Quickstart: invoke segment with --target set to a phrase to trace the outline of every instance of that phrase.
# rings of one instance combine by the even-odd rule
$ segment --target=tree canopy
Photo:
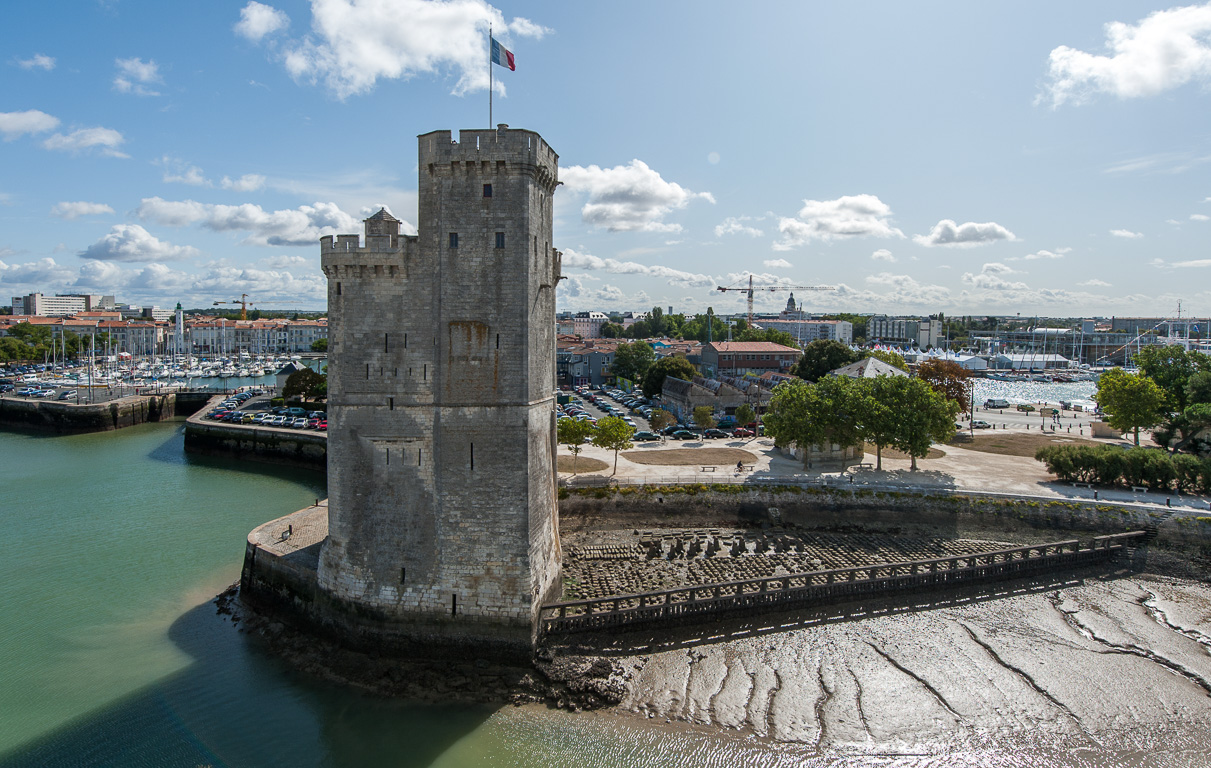
[[[902,356],[896,352],[889,350],[872,349],[870,350],[865,350],[861,353],[863,357],[871,357],[905,371],[909,371],[909,366]]]
[[[745,342],[772,342],[796,349],[800,347],[788,332],[771,329],[760,329],[747,328],[732,336],[736,341]]]
[[[1168,346],[1150,346],[1141,348],[1133,357],[1135,363],[1144,374],[1163,390],[1165,397],[1165,407],[1170,411],[1179,412],[1184,410],[1188,403],[1187,387],[1190,379],[1198,373],[1211,372],[1211,356],[1197,351],[1187,351],[1177,344]]]
[[[742,426],[752,423],[756,420],[756,413],[753,407],[748,403],[741,403],[735,410],[735,418],[737,423]]]
[[[809,343],[804,349],[804,353],[792,371],[795,376],[810,382],[819,381],[833,370],[858,361],[861,357],[860,353],[840,341],[830,340],[817,340]]]
[[[305,399],[321,399],[327,396],[327,377],[308,368],[291,373],[287,378],[280,395],[285,399],[296,397],[301,397]]]
[[[604,417],[598,421],[591,439],[594,446],[614,451],[614,470],[612,474],[616,474],[618,451],[632,448],[633,444],[630,439],[635,430],[622,419],[615,417]]]
[[[314,340],[310,346],[311,351],[315,352],[324,353],[328,352],[329,341],[327,337]]]
[[[557,438],[560,444],[566,445],[573,456],[573,474],[576,474],[576,463],[579,453],[583,451],[584,438],[591,437],[595,428],[593,424],[588,421],[569,418],[562,418],[558,421],[557,430]]]
[[[813,385],[802,381],[786,381],[776,387],[764,419],[766,434],[773,436],[778,444],[784,445],[793,442],[805,447],[835,443],[845,447],[861,444],[863,437],[859,419],[865,410],[857,379],[830,376]]]
[[[611,370],[615,377],[638,382],[642,380],[648,369],[655,361],[655,354],[650,345],[642,341],[619,344],[615,351]]]
[[[1122,431],[1133,431],[1135,444],[1139,445],[1139,429],[1154,426],[1160,422],[1166,396],[1166,392],[1145,374],[1129,374],[1121,368],[1114,368],[1099,375],[1097,390],[1092,397],[1106,415],[1111,426]]]
[[[917,377],[926,382],[937,392],[958,405],[960,412],[969,412],[971,408],[973,373],[954,361],[934,359],[921,363],[917,370]]]
[[[690,381],[696,374],[695,367],[684,358],[671,355],[658,360],[649,367],[643,379],[642,388],[645,395],[650,398],[660,394],[663,387],[664,379],[669,375]]]
[[[695,407],[693,411],[693,419],[695,424],[698,428],[703,430],[715,427],[716,423],[711,406],[704,405]]]

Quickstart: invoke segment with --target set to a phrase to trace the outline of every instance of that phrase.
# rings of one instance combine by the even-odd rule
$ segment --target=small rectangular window
[[[501,232],[495,232],[495,248],[499,249],[503,249],[505,246],[505,233]]]
[[[458,248],[458,233],[452,232],[449,235],[449,248]]]
[[[336,286],[336,292],[337,296],[342,295],[341,283],[337,281]]]
[[[483,184],[483,198],[491,198],[493,195],[492,184]]]

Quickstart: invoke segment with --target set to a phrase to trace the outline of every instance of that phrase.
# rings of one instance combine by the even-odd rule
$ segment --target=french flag
[[[491,61],[495,64],[506,67],[512,71],[516,70],[514,55],[512,52],[505,48],[493,38],[491,40]]]

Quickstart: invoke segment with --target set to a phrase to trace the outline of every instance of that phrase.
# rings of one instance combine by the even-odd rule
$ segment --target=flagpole
[[[492,126],[492,100],[493,82],[492,59],[492,28],[490,23],[489,30],[488,61],[488,65],[490,77],[489,98],[489,130]]]

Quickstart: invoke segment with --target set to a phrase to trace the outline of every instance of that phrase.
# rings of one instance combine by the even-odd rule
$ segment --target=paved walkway
[[[1136,503],[1164,506],[1169,503],[1180,515],[1211,512],[1211,497],[1109,489],[1076,488],[1069,484],[1056,482],[1041,463],[1030,457],[1008,456],[967,449],[957,445],[938,446],[947,455],[936,459],[918,460],[918,471],[910,471],[911,460],[884,457],[881,469],[852,467],[848,472],[806,470],[800,461],[785,456],[775,449],[771,438],[758,438],[752,440],[677,441],[637,443],[631,451],[658,451],[673,448],[731,447],[749,451],[757,457],[751,472],[737,473],[734,464],[714,466],[712,471],[703,471],[703,464],[684,466],[636,464],[619,454],[616,477],[622,482],[737,482],[746,478],[783,479],[804,482],[826,481],[831,484],[925,488],[1032,496],[1057,499],[1099,500],[1122,503]],[[603,470],[578,474],[609,478],[613,475],[614,453],[587,444],[580,456],[599,459],[609,466]],[[869,453],[864,460],[874,465],[876,457]],[[572,474],[560,472],[561,479],[570,479]],[[561,444],[560,455],[571,455]],[[1008,430],[1023,434],[1027,430]]]

